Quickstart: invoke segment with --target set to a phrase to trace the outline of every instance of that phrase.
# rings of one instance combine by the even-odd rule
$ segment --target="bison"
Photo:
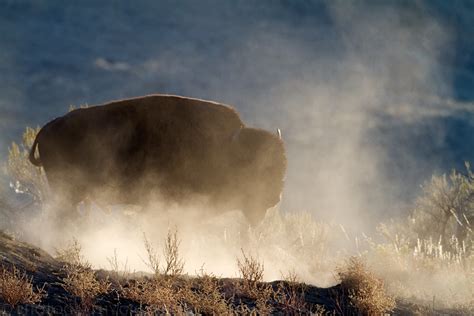
[[[286,168],[286,161],[284,145],[279,134],[246,127],[235,110],[229,106],[209,101],[170,95],[151,95],[74,110],[47,123],[39,132],[30,151],[29,160],[36,166],[43,166],[52,192],[72,207],[87,198],[103,204],[132,204],[144,206],[145,202],[157,197],[178,203],[191,200],[195,196],[205,197],[208,204],[221,209],[241,209],[251,224],[259,223],[268,209],[279,202],[282,190]]]

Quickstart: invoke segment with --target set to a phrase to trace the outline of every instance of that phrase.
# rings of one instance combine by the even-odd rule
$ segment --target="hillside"
[[[81,310],[81,299],[65,290],[66,286],[64,280],[67,276],[68,271],[65,267],[65,263],[59,261],[40,249],[23,242],[19,241],[4,233],[0,233],[0,254],[2,267],[9,269],[14,266],[21,271],[25,271],[28,277],[31,278],[34,289],[40,288],[44,289],[45,295],[38,304],[21,304],[14,308],[4,302],[0,307],[5,311],[21,314],[40,313],[59,315],[65,312],[72,312],[76,309]],[[137,302],[129,299],[121,298],[121,290],[117,282],[118,278],[114,272],[101,270],[96,272],[96,276],[100,280],[110,279],[111,285],[107,293],[98,295],[94,300],[91,312],[101,314],[105,313],[134,314],[145,310],[147,306],[142,306]],[[326,311],[336,310],[334,298],[342,295],[340,286],[325,289],[312,286],[304,286],[304,302],[309,308],[317,305],[324,306]],[[256,300],[242,294],[236,293],[226,293],[234,304],[240,304],[240,300],[250,308],[255,308]],[[221,288],[229,291],[240,281],[236,279],[222,279],[218,281]],[[281,312],[289,307],[275,301],[273,306],[275,314]],[[267,284],[276,290],[280,282],[277,281]],[[283,288],[289,292],[291,285],[284,281]],[[0,284],[3,284],[4,274],[0,274]],[[193,278],[191,277],[183,277],[182,282]],[[4,293],[0,293],[1,298]]]
[[[257,311],[274,315],[302,314],[331,315],[353,315],[364,314],[368,311],[354,307],[355,301],[351,297],[357,296],[358,287],[346,288],[341,284],[328,288],[322,288],[289,280],[249,285],[248,279],[232,279],[228,278],[218,279],[210,275],[188,276],[174,276],[156,281],[151,274],[135,273],[126,273],[118,271],[90,270],[97,284],[108,284],[107,290],[91,298],[89,294],[95,291],[87,274],[88,266],[79,269],[82,275],[74,282],[76,291],[80,288],[84,291],[82,297],[70,293],[71,275],[75,273],[70,264],[54,258],[39,248],[29,245],[1,232],[0,237],[0,254],[2,270],[0,274],[0,309],[13,315],[35,314],[58,315],[84,312],[96,315],[109,314],[130,315],[139,314],[147,311],[180,313],[178,302],[173,300],[177,298],[192,301],[195,305],[188,305],[189,310],[205,315],[228,312],[245,315]],[[41,300],[34,304],[19,304],[14,307],[6,303],[4,297],[5,289],[6,271],[11,271],[12,267],[16,267],[20,277],[25,272],[26,280],[31,280],[34,292],[42,292]],[[417,315],[429,312],[435,315],[467,315],[465,310],[436,310],[411,303],[398,302],[390,315]],[[160,302],[164,306],[154,306],[129,297],[131,288],[135,291],[145,289],[139,296],[135,296]],[[158,282],[160,297],[152,298],[143,295],[153,282]],[[366,304],[383,304],[381,293],[373,297],[364,292],[364,300],[371,299],[375,301]],[[264,298],[269,299],[265,304],[261,305]],[[134,288],[138,281],[141,286]],[[14,291],[13,286],[6,291]]]

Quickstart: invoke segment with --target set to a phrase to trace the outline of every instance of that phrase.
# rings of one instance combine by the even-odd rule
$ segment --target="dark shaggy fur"
[[[113,204],[127,203],[140,205],[154,197],[177,202],[185,201],[196,195],[205,196],[213,206],[230,209],[242,209],[252,223],[258,222],[268,208],[278,203],[286,167],[286,161],[283,143],[277,135],[262,130],[246,128],[234,109],[218,103],[169,95],[153,95],[113,102],[102,105],[75,110],[46,124],[38,134],[30,153],[30,161],[35,165],[44,167],[52,192],[74,205],[88,198],[102,203]],[[35,153],[38,146],[39,155]]]

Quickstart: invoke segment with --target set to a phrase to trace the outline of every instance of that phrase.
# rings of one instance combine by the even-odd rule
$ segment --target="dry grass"
[[[202,275],[196,278],[191,279],[175,276],[163,276],[156,278],[145,278],[141,280],[130,281],[122,287],[122,295],[126,298],[138,302],[144,311],[156,314],[162,314],[183,315],[190,312],[195,314],[212,315],[233,315],[233,310],[229,301],[223,295],[217,278],[209,275]]]
[[[379,275],[383,276],[388,292],[399,300],[432,306],[435,296],[435,308],[456,308],[461,305],[471,304],[474,293],[474,276],[472,272],[474,268],[474,256],[468,253],[464,247],[454,237],[451,241],[450,251],[445,250],[441,243],[433,238],[413,240],[401,234],[392,234],[383,226],[383,233],[390,242],[378,244],[368,239],[369,249],[362,253],[364,260],[369,263],[373,271]]]
[[[106,259],[109,264],[111,271],[110,271],[113,278],[117,280],[119,282],[123,280],[125,280],[129,278],[131,274],[131,272],[130,268],[128,264],[128,260],[126,260],[122,263],[119,259],[118,252],[117,254],[117,249],[114,249],[114,253],[112,257],[107,257]]]
[[[263,282],[264,270],[264,264],[262,263],[255,257],[250,254],[246,254],[242,248],[241,253],[242,258],[237,258],[237,264],[240,276],[242,280],[241,286],[243,291],[247,293],[253,293],[253,291],[258,291],[258,283]]]
[[[76,264],[84,264],[85,260],[81,253],[82,249],[82,248],[79,242],[76,238],[73,238],[65,247],[61,248],[55,250],[56,254],[55,258],[59,261],[64,263],[73,265]]]
[[[375,276],[372,272],[368,271],[364,263],[358,257],[351,257],[345,266],[338,269],[337,274],[343,289],[349,296],[352,305],[359,311],[364,314],[371,315],[380,315],[388,312],[394,309],[395,305],[395,302],[393,298],[386,294],[383,281]]]
[[[163,275],[168,276],[178,276],[182,274],[184,267],[184,260],[180,257],[179,252],[180,241],[178,238],[177,229],[172,230],[168,229],[167,235],[164,242],[163,254],[164,262],[164,266],[162,267],[158,253],[152,244],[147,238],[144,233],[144,244],[147,255],[147,260],[144,260],[144,263],[151,269],[155,276],[159,276]]]
[[[23,135],[22,142],[19,144],[13,142],[9,150],[7,168],[7,172],[12,181],[11,185],[16,192],[19,193],[27,194],[32,197],[34,201],[41,203],[44,202],[49,191],[46,176],[43,168],[37,167],[30,163],[28,158],[30,149],[40,128],[33,128],[27,127]]]
[[[272,308],[269,301],[274,297],[275,293],[271,285],[263,283],[264,271],[264,264],[258,260],[258,258],[250,254],[246,254],[242,248],[241,253],[241,258],[237,258],[237,264],[241,280],[238,285],[237,289],[241,295],[245,296],[255,301],[257,310],[251,311],[261,315],[266,315],[272,313]]]
[[[57,250],[57,258],[64,263],[63,270],[66,275],[62,280],[64,289],[76,297],[80,299],[79,305],[77,306],[81,312],[91,312],[98,295],[107,293],[110,287],[108,280],[98,280],[94,271],[89,263],[85,261],[81,253],[81,247],[77,240],[74,239],[72,243],[67,247],[61,250]]]
[[[153,313],[163,314],[184,315],[188,308],[189,302],[193,298],[187,281],[182,278],[182,273],[184,266],[184,262],[179,255],[179,247],[180,243],[176,230],[168,230],[167,236],[164,242],[163,254],[164,262],[163,268],[158,253],[144,233],[144,244],[148,259],[143,261],[154,273],[153,278],[144,278],[140,280],[131,280],[121,287],[121,291],[124,297],[134,301],[139,302],[146,312]]]
[[[107,281],[97,280],[95,273],[90,267],[76,266],[69,265],[65,267],[66,276],[63,280],[64,284],[63,286],[67,291],[80,299],[80,307],[82,311],[90,311],[92,308],[98,295],[107,293],[107,292],[111,284]]]
[[[174,230],[168,230],[167,236],[165,241],[164,250],[164,254],[165,266],[163,272],[164,275],[168,275],[172,276],[177,275],[181,275],[183,271],[184,267],[184,263],[183,259],[179,256],[179,248],[181,241],[178,239],[176,227]]]
[[[221,287],[217,278],[202,272],[195,278],[191,278],[181,275],[184,267],[184,262],[179,255],[179,246],[180,244],[176,230],[169,230],[164,242],[163,252],[164,264],[162,267],[158,253],[144,235],[144,242],[148,260],[146,263],[154,273],[152,278],[143,278],[139,280],[131,280],[121,287],[122,297],[138,302],[143,310],[148,313],[160,314],[184,315],[190,312],[197,314],[212,315],[233,315],[234,312],[229,300],[224,297]]]
[[[147,238],[145,232],[143,235],[144,242],[144,246],[147,254],[147,259],[142,261],[151,269],[155,276],[159,276],[161,273],[160,263],[160,259],[156,250],[149,240]]]
[[[306,303],[304,295],[305,291],[305,285],[300,283],[295,273],[289,273],[287,281],[281,283],[276,290],[270,285],[263,282],[264,266],[255,256],[242,251],[241,257],[236,259],[240,273],[241,279],[229,283],[221,284],[219,279],[202,271],[194,278],[175,274],[171,275],[159,274],[149,278],[145,277],[138,280],[131,280],[122,286],[121,291],[123,297],[139,303],[142,310],[148,313],[182,315],[188,313],[207,315],[270,315],[276,306],[280,313],[297,315],[298,314],[323,314],[325,309],[320,306],[311,306],[312,312]],[[148,244],[145,248],[151,251],[151,257],[155,258],[156,251]]]
[[[234,310],[232,307],[229,299],[226,299],[222,293],[223,292],[218,280],[215,276],[203,273],[196,278],[192,280],[191,287],[192,290],[187,294],[191,294],[186,299],[193,308],[193,313],[208,315],[234,315]]]
[[[34,304],[39,303],[46,294],[43,288],[37,288],[35,292],[33,289],[32,279],[27,276],[26,272],[22,272],[14,266],[10,269],[8,269],[2,265],[0,275],[0,296],[2,300],[14,308],[20,304]]]
[[[147,278],[140,280],[133,280],[129,282],[122,287],[122,295],[126,298],[138,302],[144,311],[154,314],[160,314],[185,315],[185,307],[183,303],[183,289],[177,277],[155,277],[151,279]]]
[[[304,284],[293,284],[289,283],[285,284],[285,282],[280,282],[277,291],[274,295],[276,303],[283,313],[287,315],[303,314],[308,311],[308,305],[305,300]]]
[[[277,303],[284,314],[302,314],[309,311],[308,310],[309,307],[305,300],[305,294],[306,286],[298,276],[294,270],[289,270],[286,274],[282,275],[284,282],[280,282],[278,288],[276,295],[274,295]]]
[[[288,213],[273,210],[267,214],[260,226],[246,230],[239,230],[237,226],[233,227],[231,221],[225,229],[225,240],[208,237],[209,242],[218,242],[226,249],[228,256],[235,257],[242,247],[256,253],[267,262],[272,264],[266,267],[266,278],[279,278],[279,271],[286,271],[290,267],[297,267],[299,276],[309,283],[316,283],[322,286],[330,286],[333,281],[334,266],[340,262],[345,254],[341,246],[347,244],[346,237],[341,233],[338,225],[318,221],[309,212],[296,212]]]
[[[454,169],[449,175],[433,176],[430,182],[426,183],[423,187],[423,194],[417,199],[412,216],[414,223],[411,228],[421,238],[426,239],[430,237],[440,239],[440,243],[449,251],[449,239],[454,235],[460,243],[464,242],[469,248],[472,244],[473,230],[471,223],[474,219],[474,175],[470,169],[470,165],[466,162],[466,169],[467,175],[457,172]]]

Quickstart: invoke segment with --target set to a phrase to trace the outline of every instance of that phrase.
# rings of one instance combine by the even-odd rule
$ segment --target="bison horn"
[[[238,141],[237,140],[239,137],[241,129],[239,128],[240,129],[236,130],[232,136],[232,142]]]
[[[277,135],[281,141],[282,137],[281,130],[278,128],[277,129]]]

